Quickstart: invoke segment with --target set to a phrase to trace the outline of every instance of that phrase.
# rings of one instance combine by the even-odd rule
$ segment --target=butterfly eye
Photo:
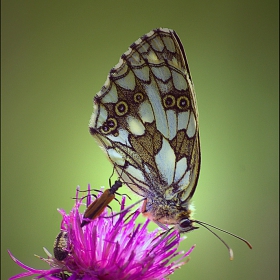
[[[192,224],[193,222],[187,218],[182,219],[179,223],[179,230],[183,232],[187,232],[198,228],[199,227],[194,227]]]

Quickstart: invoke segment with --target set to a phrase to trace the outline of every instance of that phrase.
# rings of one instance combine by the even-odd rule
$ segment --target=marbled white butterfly
[[[121,57],[118,64],[111,70],[104,85],[94,98],[94,110],[89,124],[90,132],[105,151],[118,173],[129,188],[142,197],[146,198],[143,205],[143,214],[165,229],[169,228],[165,225],[174,225],[181,232],[186,232],[196,229],[195,222],[209,229],[208,224],[191,218],[192,206],[190,201],[196,189],[200,170],[200,149],[197,105],[194,87],[183,46],[176,32],[170,29],[160,28],[148,33],[137,40]],[[249,247],[251,246],[246,240],[236,237],[247,243]],[[232,258],[232,250],[227,245]]]

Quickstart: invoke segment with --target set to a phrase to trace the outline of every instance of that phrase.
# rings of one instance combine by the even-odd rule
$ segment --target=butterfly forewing
[[[104,86],[96,95],[94,99],[94,111],[90,121],[90,131],[94,138],[99,142],[120,175],[122,172],[122,179],[135,193],[147,198],[146,210],[151,219],[165,224],[177,224],[182,218],[190,216],[189,202],[195,190],[200,170],[200,153],[198,123],[198,115],[194,89],[185,53],[180,39],[173,30],[160,28],[153,30],[140,38],[122,55],[119,62],[110,72]]]

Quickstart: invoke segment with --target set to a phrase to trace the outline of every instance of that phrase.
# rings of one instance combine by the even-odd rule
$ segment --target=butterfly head
[[[153,199],[151,203],[149,200],[144,203],[142,209],[144,216],[152,220],[162,228],[166,230],[169,228],[165,225],[172,225],[181,233],[185,233],[193,230],[199,227],[194,226],[195,220],[192,219],[192,215],[194,211],[193,205],[188,201],[185,202],[185,204],[178,204],[174,201],[177,201],[174,196],[173,200],[167,201],[169,200],[162,200],[157,197]]]
[[[180,231],[178,232],[185,233],[199,228],[196,226],[194,226],[195,220],[193,219],[193,215],[195,211],[195,208],[192,202],[190,201],[191,197],[188,199],[183,203],[182,202],[182,206],[184,210],[178,211],[177,220],[177,224],[176,228]]]
[[[185,205],[185,210],[178,211],[177,218],[176,216],[177,223],[175,227],[181,233],[185,233],[199,228],[200,227],[194,226],[195,221],[192,217],[193,212],[194,214],[194,207],[188,200],[187,205]]]

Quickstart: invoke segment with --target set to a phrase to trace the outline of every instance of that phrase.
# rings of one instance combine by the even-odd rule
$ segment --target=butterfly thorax
[[[158,222],[162,224],[171,225],[175,225],[179,224],[181,220],[186,219],[191,219],[191,215],[193,211],[193,207],[190,202],[186,202],[183,207],[177,197],[173,197],[170,201],[160,197],[155,197],[152,199],[147,199],[146,209],[144,209],[143,215],[154,221]]]

